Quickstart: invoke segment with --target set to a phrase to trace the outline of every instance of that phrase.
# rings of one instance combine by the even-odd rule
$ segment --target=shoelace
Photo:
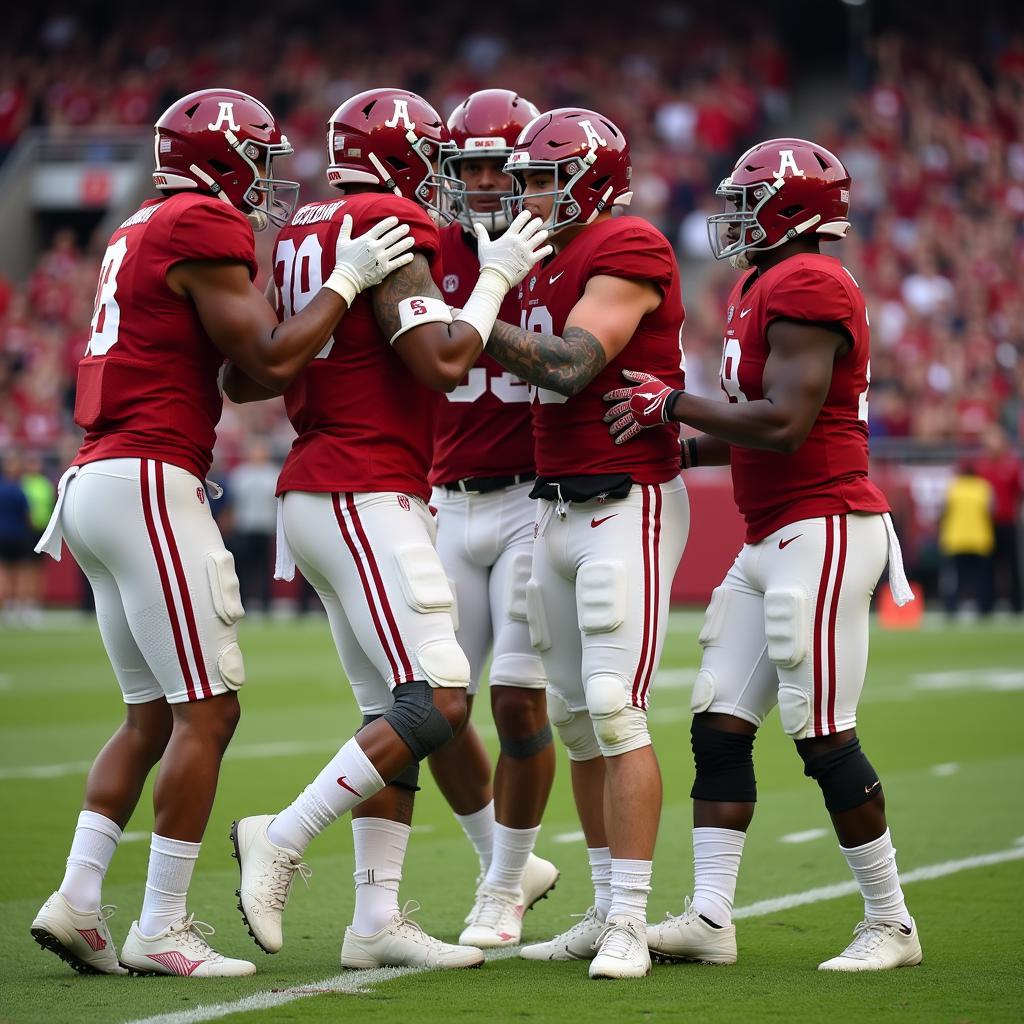
[[[684,909],[682,913],[677,915],[672,915],[670,912],[665,914],[665,923],[681,922],[688,918],[699,916],[693,907],[690,897],[685,897],[684,902]]]
[[[591,906],[588,910],[581,914],[572,914],[571,917],[580,918],[570,929],[560,937],[567,941],[580,935],[590,928],[599,923],[595,906]]]
[[[215,934],[215,928],[207,923],[195,919],[194,914],[189,914],[177,928],[172,929],[171,934],[180,934],[179,942],[191,951],[196,953],[208,960],[223,960],[224,956],[212,948],[207,940]]]
[[[303,861],[295,862],[283,852],[276,855],[271,865],[271,876],[266,888],[272,899],[272,908],[281,911],[285,908],[290,895],[290,890],[296,874],[301,878],[308,889],[308,880],[312,875],[312,869]]]
[[[411,915],[419,911],[422,906],[415,900],[409,900],[403,905],[395,922],[396,929],[406,932],[409,937],[430,947],[439,949],[443,945],[441,941],[431,936],[416,922],[411,919]]]
[[[600,949],[600,954],[613,956],[623,959],[627,957],[635,947],[643,941],[635,928],[630,927],[630,923],[616,922],[606,924],[592,948]]]
[[[101,921],[105,923],[116,913],[118,909],[116,905],[107,904],[101,906],[99,913]]]
[[[896,929],[894,925],[882,922],[874,922],[863,920],[856,925],[854,932],[854,940],[847,949],[847,954],[858,953],[871,953]]]
[[[470,924],[487,927],[496,927],[505,915],[514,912],[516,904],[516,898],[512,895],[491,891],[482,891],[477,893],[477,899]]]

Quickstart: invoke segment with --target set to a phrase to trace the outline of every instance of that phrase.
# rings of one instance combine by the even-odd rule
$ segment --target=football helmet
[[[726,211],[707,218],[709,239],[715,259],[729,259],[737,269],[749,269],[752,265],[747,253],[768,251],[795,237],[810,231],[827,238],[842,239],[849,230],[850,175],[840,160],[833,153],[811,141],[793,138],[767,140],[751,148],[740,157],[730,175],[719,184],[715,194],[725,199]]]
[[[553,191],[542,194],[554,196],[553,208],[545,227],[553,233],[575,223],[588,224],[600,213],[614,205],[628,206],[633,194],[630,190],[631,167],[628,143],[623,134],[609,119],[593,111],[580,108],[560,108],[536,116],[522,131],[504,168],[516,181],[516,193],[505,202],[507,215],[511,221],[523,208],[524,172],[547,170],[554,176]]]
[[[273,177],[273,159],[294,152],[268,108],[247,93],[228,89],[204,89],[185,96],[171,105],[155,123],[153,185],[160,191],[196,190],[217,196],[245,213],[257,232],[272,223],[282,227],[290,218],[298,197],[299,183]]]
[[[341,104],[328,121],[328,184],[340,188],[353,184],[379,185],[398,195],[419,203],[439,219],[452,220],[451,211],[463,189],[461,180],[440,172],[444,161],[456,152],[449,131],[436,110],[420,96],[406,90],[383,88],[364,91]]]
[[[503,166],[512,152],[515,142],[525,125],[541,113],[536,106],[513,91],[504,89],[484,89],[473,93],[457,106],[449,118],[448,127],[458,152],[446,159],[442,170],[454,177],[459,178],[459,164],[466,158],[500,159]],[[474,224],[482,223],[492,237],[506,228],[509,222],[503,205],[495,211],[475,211],[470,207],[473,196],[493,196],[488,192],[464,190],[452,208],[456,218],[470,232]]]

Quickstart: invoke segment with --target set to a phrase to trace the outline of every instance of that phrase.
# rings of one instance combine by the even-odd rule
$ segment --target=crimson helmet
[[[195,190],[217,196],[246,214],[255,230],[263,230],[271,222],[280,227],[289,221],[298,195],[299,183],[272,177],[273,158],[294,152],[272,114],[262,103],[246,93],[228,89],[203,89],[179,99],[162,114],[155,124],[155,169],[152,177],[156,188],[164,192]]]
[[[419,203],[437,216],[452,219],[449,210],[462,190],[462,182],[439,172],[443,161],[456,151],[449,132],[434,108],[421,97],[406,90],[384,88],[364,91],[341,104],[328,121],[328,183],[339,189],[351,184],[379,185],[399,195]]]
[[[728,258],[737,269],[749,269],[751,263],[745,253],[766,251],[809,231],[827,238],[842,239],[849,230],[850,175],[839,159],[827,149],[807,140],[785,138],[765,141],[751,148],[740,157],[730,175],[721,182],[716,191],[727,203],[726,212],[708,217],[709,240],[716,260]]]
[[[468,158],[500,158],[503,166],[511,154],[517,138],[527,123],[541,113],[536,106],[513,91],[504,89],[486,89],[474,92],[455,108],[448,121],[448,129],[459,152],[445,160],[443,171],[457,178],[461,161]],[[471,230],[475,223],[482,223],[492,236],[506,228],[508,219],[503,205],[495,211],[473,211],[469,200],[475,196],[491,196],[495,194],[479,191],[464,191],[454,207],[455,216],[464,227]]]
[[[547,171],[553,174],[553,191],[542,194],[554,196],[552,211],[546,226],[552,232],[574,223],[588,224],[600,213],[614,205],[628,205],[632,197],[630,189],[631,167],[628,144],[623,134],[609,119],[593,111],[577,108],[560,108],[536,116],[520,134],[504,170],[515,178],[518,193],[505,202],[510,220],[523,209],[524,172]]]

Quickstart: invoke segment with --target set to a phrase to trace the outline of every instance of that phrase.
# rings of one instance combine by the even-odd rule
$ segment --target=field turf
[[[235,911],[236,865],[230,856],[229,823],[235,816],[276,810],[294,796],[355,727],[358,715],[322,618],[242,624],[249,680],[243,692],[244,716],[224,767],[221,787],[192,888],[190,910],[216,927],[219,949],[256,960],[258,975],[240,980],[79,977],[32,941],[28,927],[37,908],[60,881],[89,761],[119,720],[119,699],[93,621],[69,616],[50,619],[42,630],[0,632],[0,821],[4,825],[0,890],[0,1021],[96,1022],[311,1021],[347,1019],[370,1022],[499,1021],[638,1021],[979,1022],[1024,1020],[1024,629],[1018,622],[952,626],[931,617],[919,633],[873,632],[869,677],[859,725],[865,749],[881,775],[910,907],[918,921],[925,953],[924,965],[874,976],[817,973],[816,964],[844,948],[862,912],[815,788],[772,716],[756,746],[760,804],[749,836],[737,896],[740,961],[735,967],[657,966],[644,982],[588,982],[585,964],[532,964],[504,955],[471,972],[341,974],[337,954],[352,905],[350,832],[344,820],[314,843],[307,858],[314,871],[308,891],[298,882],[287,913],[285,950],[268,958],[251,943]],[[665,778],[666,802],[655,861],[651,919],[680,910],[692,880],[688,791],[693,777],[688,738],[688,694],[698,657],[698,614],[676,612],[652,706],[652,727]],[[477,859],[425,772],[401,895],[424,904],[417,918],[429,931],[454,940],[472,898]],[[524,938],[535,941],[565,928],[590,902],[585,852],[571,804],[564,754],[537,850],[563,870],[557,890],[526,917]],[[112,864],[103,897],[120,908],[111,928],[119,943],[140,906],[152,818],[147,793]],[[493,749],[485,697],[475,716]]]

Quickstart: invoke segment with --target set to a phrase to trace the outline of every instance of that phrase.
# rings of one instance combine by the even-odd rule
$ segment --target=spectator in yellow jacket
[[[942,583],[943,596],[947,614],[954,616],[968,592],[973,593],[980,613],[987,616],[992,610],[995,536],[993,515],[994,495],[991,483],[979,476],[974,463],[965,463],[960,466],[948,489],[939,532],[939,547],[946,560]]]

